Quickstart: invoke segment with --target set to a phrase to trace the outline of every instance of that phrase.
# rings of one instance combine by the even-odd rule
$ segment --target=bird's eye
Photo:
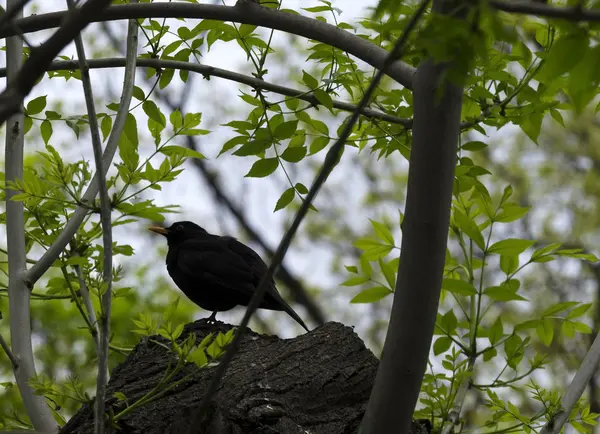
[[[183,225],[177,225],[176,227],[176,231],[183,231],[184,228]]]

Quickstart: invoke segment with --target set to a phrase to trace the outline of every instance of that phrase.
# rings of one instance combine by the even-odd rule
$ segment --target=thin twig
[[[14,370],[18,369],[18,362],[11,350],[8,344],[5,340],[1,333],[0,335],[0,347],[3,349],[10,361],[13,369]]]
[[[98,349],[98,337],[100,332],[95,310],[93,306],[88,288],[86,284],[82,270],[79,265],[74,265],[74,269],[79,283],[79,291],[84,302],[88,317],[90,322],[96,331],[96,334],[92,336]],[[74,256],[78,256],[78,254],[74,252]]]
[[[102,154],[102,142],[100,136],[92,89],[82,36],[79,34],[75,39],[76,49],[84,93],[90,129],[94,159],[98,176],[98,185],[100,201],[100,217],[102,228],[103,250],[103,261],[102,286],[103,292],[101,298],[101,314],[99,327],[93,323],[94,330],[100,330],[96,342],[98,360],[97,393],[95,419],[95,434],[103,434],[105,426],[104,415],[104,406],[105,390],[108,379],[108,366],[111,304],[112,284],[112,243],[111,206],[106,183],[106,172],[103,167]],[[66,0],[70,10],[75,9],[74,0]]]
[[[151,67],[158,70],[167,69],[174,69],[194,72],[206,77],[213,76],[247,85],[253,88],[269,91],[278,94],[299,99],[307,102],[314,106],[323,106],[310,91],[304,91],[275,84],[253,77],[227,70],[203,64],[196,64],[188,62],[164,59],[137,58],[138,67]],[[412,124],[412,119],[395,116],[366,107],[360,113],[366,117],[402,125],[409,129]],[[104,59],[88,59],[87,64],[90,69],[115,68],[125,66],[126,58],[106,58]],[[62,60],[53,62],[47,69],[48,71],[71,70],[80,69],[76,60]],[[342,110],[351,112],[355,110],[357,105],[342,101],[333,100],[333,107]],[[5,76],[5,68],[0,68],[0,77]]]
[[[100,137],[90,76],[89,75],[89,67],[81,34],[75,38],[75,42],[78,60],[79,69],[81,70],[81,76],[89,123],[96,170],[98,174],[98,179],[101,213],[101,219],[103,231],[104,261],[105,269],[107,265],[112,269],[112,247],[110,219],[110,201],[108,194],[106,183],[106,171],[103,166],[102,159],[102,142]],[[91,333],[95,343],[98,357],[100,353],[99,342],[99,337],[102,336],[96,317],[91,300],[81,269],[80,265],[75,265],[75,271],[79,282],[80,290],[91,326],[96,333]],[[67,0],[67,4],[70,10],[75,8],[74,0]],[[108,285],[107,291],[110,291],[111,287],[112,272],[109,272]],[[105,222],[108,216],[108,231],[106,230]],[[105,239],[108,232],[109,243]],[[73,256],[79,256],[78,252],[74,252]],[[106,279],[105,272],[102,277]]]
[[[13,356],[18,362],[14,369],[14,374],[26,412],[35,428],[42,431],[56,431],[57,425],[43,397],[34,393],[28,381],[37,376],[31,336],[30,290],[23,276],[26,265],[25,224],[24,206],[22,201],[13,201],[12,197],[19,192],[9,187],[14,183],[23,178],[24,162],[23,156],[24,148],[24,130],[23,97],[10,102],[16,109],[2,120],[8,119],[5,137],[5,177],[8,187],[6,191],[6,221],[8,268],[8,282],[10,325],[10,334]],[[7,39],[6,48],[7,82],[13,84],[20,80],[22,71],[23,43],[19,36]],[[18,4],[19,0],[9,0],[6,7],[10,10]],[[15,13],[16,18],[22,14],[20,10]]]
[[[95,421],[95,434],[103,434],[105,425],[104,415],[108,365],[109,347],[109,329],[111,309],[111,297],[112,293],[111,284],[112,266],[110,216],[110,205],[106,191],[102,206],[104,214],[102,218],[104,253],[104,261],[103,278],[105,287],[101,298],[102,314],[100,320],[100,333],[98,349],[98,370]],[[121,99],[113,128],[109,137],[107,147],[112,143],[118,143],[128,115],[135,82],[138,37],[137,39],[138,25],[136,20],[129,20],[127,40],[126,66]],[[99,149],[94,148],[94,152],[99,164],[98,171],[106,172],[107,168],[98,154]]]
[[[251,317],[262,300],[267,286],[271,279],[274,271],[282,261],[289,246],[302,221],[306,215],[312,202],[329,175],[340,159],[344,145],[360,115],[360,111],[369,104],[371,98],[388,67],[399,58],[408,37],[427,7],[429,0],[423,0],[390,53],[385,60],[381,69],[376,74],[360,101],[356,109],[344,126],[339,138],[327,153],[324,163],[294,218],[290,227],[286,232],[277,249],[266,274],[261,280],[249,304],[239,327],[221,362],[217,367],[213,378],[197,410],[193,421],[187,433],[192,434],[205,416],[212,399],[218,388],[223,376],[239,347],[240,343]]]

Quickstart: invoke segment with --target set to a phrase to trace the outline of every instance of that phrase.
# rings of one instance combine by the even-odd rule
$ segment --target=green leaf
[[[369,219],[372,225],[376,235],[378,238],[393,246],[395,245],[395,241],[393,236],[388,228],[382,223]]]
[[[243,135],[234,137],[226,142],[219,153],[219,156],[225,152],[239,145],[244,144],[248,142],[248,136]]]
[[[515,292],[510,290],[505,284],[500,286],[495,286],[489,287],[484,290],[484,294],[494,300],[499,301],[511,301],[516,300],[523,301],[527,301],[527,299],[519,295]]]
[[[452,342],[451,338],[450,338],[446,336],[442,336],[442,337],[437,338],[433,346],[434,355],[438,355],[443,353],[450,349]]]
[[[530,114],[525,117],[520,125],[521,128],[533,142],[537,144],[538,138],[541,131],[541,127],[543,119],[543,114],[535,112]]]
[[[367,238],[362,238],[354,241],[354,246],[362,250],[365,258],[369,260],[376,260],[387,255],[391,251],[393,247],[387,244],[383,244],[378,240]]]
[[[372,303],[380,300],[393,293],[387,288],[382,286],[377,286],[365,290],[356,295],[349,303]]]
[[[333,111],[333,101],[330,95],[325,91],[321,89],[318,88],[313,90],[313,93],[317,99],[320,103],[331,111]]]
[[[488,338],[489,340],[491,345],[493,346],[502,338],[504,334],[502,321],[500,316],[498,316],[498,317],[492,326],[489,328],[488,333]]]
[[[310,148],[310,154],[312,155],[317,153],[323,149],[327,146],[331,138],[323,136],[319,136],[311,143]]]
[[[550,319],[546,318],[537,325],[536,329],[536,333],[539,338],[545,346],[549,347],[552,342],[554,334],[554,328]]]
[[[575,334],[575,327],[573,322],[569,321],[564,321],[561,327],[561,331],[564,336],[568,338],[574,338]]]
[[[128,113],[125,124],[123,132],[124,132],[128,140],[134,147],[137,150],[139,143],[138,137],[137,122],[136,118],[130,113]]]
[[[174,130],[177,130],[181,128],[183,124],[183,118],[181,113],[179,110],[175,110],[170,114],[169,118],[170,122],[173,127]]]
[[[308,189],[304,184],[300,183],[296,183],[294,187],[300,194],[307,194],[309,190]]]
[[[477,295],[477,291],[473,285],[465,281],[457,279],[451,279],[447,278],[443,279],[442,288],[452,293],[460,295],[469,296]]]
[[[147,116],[158,124],[162,125],[163,127],[166,126],[166,121],[163,115],[157,105],[152,101],[146,100],[142,107]]]
[[[192,363],[194,363],[197,367],[201,368],[207,365],[208,363],[208,359],[205,352],[204,348],[205,347],[199,346],[194,350],[187,356],[187,360]]]
[[[303,75],[302,80],[306,85],[308,87],[312,89],[316,89],[318,86],[318,81],[311,75],[307,72],[303,70]]]
[[[183,135],[190,136],[205,135],[210,133],[210,131],[209,130],[193,128],[185,128],[179,132]]]
[[[291,188],[286,189],[282,195],[280,197],[277,202],[275,207],[274,212],[282,209],[286,207],[293,199],[295,195],[295,191],[294,188],[289,187]]]
[[[171,81],[174,75],[174,69],[163,69],[160,74],[159,85],[159,87],[161,90],[165,88]]]
[[[510,238],[511,239],[502,240],[495,243],[488,249],[487,253],[494,254],[514,255],[518,255],[533,245],[536,241],[529,240]]]
[[[367,276],[355,276],[348,279],[342,283],[342,286],[356,286],[361,285],[369,281],[371,279]]]
[[[466,143],[461,147],[463,150],[476,152],[485,149],[488,145],[485,143],[481,141],[471,141]]]
[[[578,304],[578,302],[561,302],[563,303],[558,303],[551,306],[544,311],[541,315],[542,319],[543,318],[547,316],[551,316],[556,314],[567,310]]]
[[[577,113],[581,113],[598,92],[597,91],[598,83],[600,79],[600,46],[597,45],[587,50],[581,60],[574,68],[569,70],[568,83],[567,90],[573,104]]]
[[[358,270],[356,266],[350,266],[346,265],[344,266],[347,271],[354,274],[358,274]]]
[[[440,325],[445,333],[450,335],[454,333],[458,325],[458,321],[452,309],[445,314],[440,318]]]
[[[132,173],[137,167],[139,160],[139,155],[135,146],[130,142],[125,134],[121,134],[118,146],[119,150],[119,154],[126,168]]]
[[[45,144],[47,145],[52,135],[53,130],[51,122],[47,120],[43,120],[40,126],[40,130],[42,138]]]
[[[107,115],[103,117],[101,123],[100,127],[102,132],[103,137],[103,141],[106,141],[111,131],[112,127],[112,117]]]
[[[547,257],[547,255],[551,254],[557,250],[562,244],[560,243],[555,243],[538,249],[532,254],[531,259],[532,262],[541,262],[540,259],[544,257]]]
[[[54,111],[49,110],[45,112],[46,118],[46,119],[51,120],[59,120],[61,119],[61,115],[58,113]]]
[[[298,130],[297,132],[289,141],[288,147],[303,147],[306,141],[306,135],[304,130]]]
[[[301,161],[305,157],[307,153],[307,149],[304,147],[289,147],[281,154],[281,158],[286,161],[294,163]]]
[[[288,98],[284,100],[286,107],[291,111],[295,111],[297,110],[299,106],[300,100],[296,98]]]
[[[475,243],[481,250],[485,250],[485,242],[483,236],[476,223],[470,218],[458,209],[454,209],[453,217],[459,229],[472,239]]]
[[[582,30],[569,32],[564,36],[555,41],[549,51],[539,72],[536,76],[536,79],[541,82],[548,83],[565,73],[571,71],[581,60],[585,55],[589,47],[589,40],[587,35]]]
[[[566,318],[571,319],[579,317],[585,314],[589,309],[592,305],[591,303],[585,303],[587,304],[582,304],[579,306],[573,309],[567,314]]]
[[[255,162],[249,172],[244,177],[264,177],[269,175],[277,169],[279,162],[277,158],[265,158],[259,160]]]
[[[120,392],[115,392],[113,395],[117,400],[122,401],[126,401],[127,399],[126,395],[124,393]]]
[[[331,7],[332,6],[314,6],[316,7],[305,8],[301,8],[304,10],[310,12],[323,12],[332,10]]]
[[[517,366],[523,358],[524,351],[522,339],[517,335],[513,335],[504,342],[504,347],[508,365],[512,368],[516,370]]]
[[[378,260],[380,268],[389,286],[393,290],[396,284],[396,279],[397,267],[394,266],[395,261],[390,261],[389,263],[385,263],[380,257]]]
[[[205,156],[201,153],[195,150],[185,147],[174,145],[170,145],[168,146],[163,146],[158,150],[163,154],[169,156],[176,155],[185,157],[190,158],[194,158],[205,159]]]
[[[134,86],[132,96],[137,99],[137,100],[142,101],[145,99],[145,94],[143,90],[139,87],[138,86]]]
[[[29,101],[26,107],[26,111],[27,115],[31,115],[30,116],[39,114],[45,108],[47,103],[46,96],[47,95],[45,95],[33,99]]]
[[[515,204],[506,204],[502,207],[502,211],[494,218],[494,221],[499,222],[505,223],[514,221],[519,219],[525,215],[529,211],[530,207],[521,207]]]
[[[577,332],[585,334],[590,334],[592,333],[592,329],[587,324],[580,322],[573,322],[574,327]]]
[[[500,261],[500,265],[501,269],[506,275],[510,275],[512,273],[518,268],[519,262],[519,255],[501,255]]]
[[[360,267],[361,269],[363,274],[369,278],[371,278],[373,273],[373,270],[369,260],[363,255],[359,258]]]
[[[487,362],[493,359],[498,353],[495,347],[490,349],[486,350],[483,355],[483,359],[486,363]]]
[[[297,118],[296,120],[287,121],[280,124],[276,127],[273,133],[273,138],[279,140],[284,140],[292,137],[296,133],[298,122]]]
[[[244,144],[233,153],[233,155],[240,156],[244,156],[257,155],[267,150],[271,145],[271,141],[263,139],[258,140],[253,140],[249,141]]]

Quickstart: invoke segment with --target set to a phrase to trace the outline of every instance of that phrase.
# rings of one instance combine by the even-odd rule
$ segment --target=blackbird
[[[211,234],[201,227],[189,221],[174,222],[169,228],[152,227],[148,229],[165,236],[169,247],[166,262],[168,273],[176,284],[190,300],[205,310],[213,311],[208,320],[215,320],[217,312],[230,310],[238,305],[247,306],[268,268],[266,264],[254,250],[232,237]],[[271,279],[259,307],[264,309],[284,311],[308,331],[307,327],[297,313],[285,302],[276,289],[275,282]]]

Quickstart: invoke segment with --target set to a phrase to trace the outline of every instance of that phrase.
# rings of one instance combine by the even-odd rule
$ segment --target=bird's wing
[[[253,277],[253,281],[257,287],[262,278],[268,270],[266,263],[262,259],[253,249],[232,237],[221,237],[226,240],[230,251],[232,252],[242,259],[251,269]],[[273,286],[274,284],[273,278],[271,279]]]
[[[250,296],[252,293],[252,289],[248,284],[252,282],[254,277],[254,270],[244,259],[229,249],[225,243],[216,239],[194,239],[186,241],[178,246],[177,259],[177,266],[184,274],[190,277],[206,278],[207,275],[222,285],[241,292],[247,292]]]

